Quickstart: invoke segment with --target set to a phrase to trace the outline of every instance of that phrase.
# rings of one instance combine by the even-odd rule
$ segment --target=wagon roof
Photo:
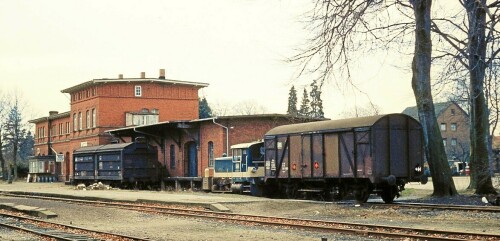
[[[257,141],[253,142],[245,143],[236,144],[231,146],[231,149],[235,149],[248,148],[252,146],[252,145],[259,144],[263,143],[263,141]]]
[[[124,149],[126,147],[134,143],[119,143],[117,144],[110,144],[94,146],[83,147],[78,149],[74,151],[74,154],[84,153],[93,152],[99,152],[112,151]]]
[[[399,115],[412,118],[408,116],[403,114],[390,114],[388,115],[380,115],[364,117],[344,119],[334,120],[330,120],[314,122],[295,124],[279,126],[268,131],[265,135],[278,135],[282,134],[305,133],[314,132],[328,130],[337,130],[358,128],[365,127],[370,127],[374,125],[379,120],[390,115]]]

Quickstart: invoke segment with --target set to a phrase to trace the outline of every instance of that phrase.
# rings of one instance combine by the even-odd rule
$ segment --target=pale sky
[[[209,83],[209,87],[202,89],[200,95],[205,96],[209,103],[234,103],[251,100],[266,107],[268,113],[285,113],[287,108],[288,92],[293,82],[298,90],[299,102],[304,85],[309,85],[311,78],[305,75],[296,80],[297,66],[283,61],[306,41],[307,34],[304,30],[301,17],[310,7],[310,0],[253,1],[249,0],[137,1],[126,0],[106,1],[56,1],[0,0],[0,87],[3,94],[19,92],[32,111],[26,115],[28,119],[46,116],[51,109],[61,112],[69,111],[69,97],[59,91],[86,81],[99,78],[117,78],[119,73],[127,77],[139,77],[141,72],[146,72],[146,77],[158,77],[159,68],[166,69],[166,79]],[[370,54],[356,63],[353,78],[358,85],[384,113],[401,112],[405,107],[415,105],[411,84],[411,73],[396,67],[410,61],[379,54]],[[333,84],[327,84],[323,89],[324,112],[327,118],[340,118],[339,114],[352,107],[354,103],[366,105],[367,99],[359,94],[355,99],[351,93],[340,93]]]

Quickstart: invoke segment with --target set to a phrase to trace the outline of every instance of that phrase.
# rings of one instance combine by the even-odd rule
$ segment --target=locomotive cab
[[[251,193],[252,193],[252,185],[263,179],[264,173],[264,156],[263,141],[256,141],[258,142],[244,143],[231,146],[232,156],[216,158],[212,167],[205,168],[205,176],[203,179],[203,189],[207,191],[218,192]]]

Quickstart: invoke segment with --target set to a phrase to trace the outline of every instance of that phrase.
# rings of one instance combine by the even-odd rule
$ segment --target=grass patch
[[[406,189],[402,191],[401,194],[404,197],[417,197],[421,198],[430,196],[431,195],[432,195],[433,190],[423,189],[405,188]]]

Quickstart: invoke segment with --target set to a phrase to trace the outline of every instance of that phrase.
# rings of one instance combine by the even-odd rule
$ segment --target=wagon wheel
[[[342,186],[338,186],[330,187],[326,192],[326,194],[327,200],[336,201],[342,200],[346,195],[346,189],[341,185]]]
[[[381,196],[382,200],[386,203],[392,203],[395,197],[398,193],[397,187],[395,186],[392,186],[384,188],[381,194]]]
[[[371,191],[369,189],[363,188],[362,189],[358,189],[354,191],[354,195],[357,202],[360,203],[366,203],[369,198]]]

